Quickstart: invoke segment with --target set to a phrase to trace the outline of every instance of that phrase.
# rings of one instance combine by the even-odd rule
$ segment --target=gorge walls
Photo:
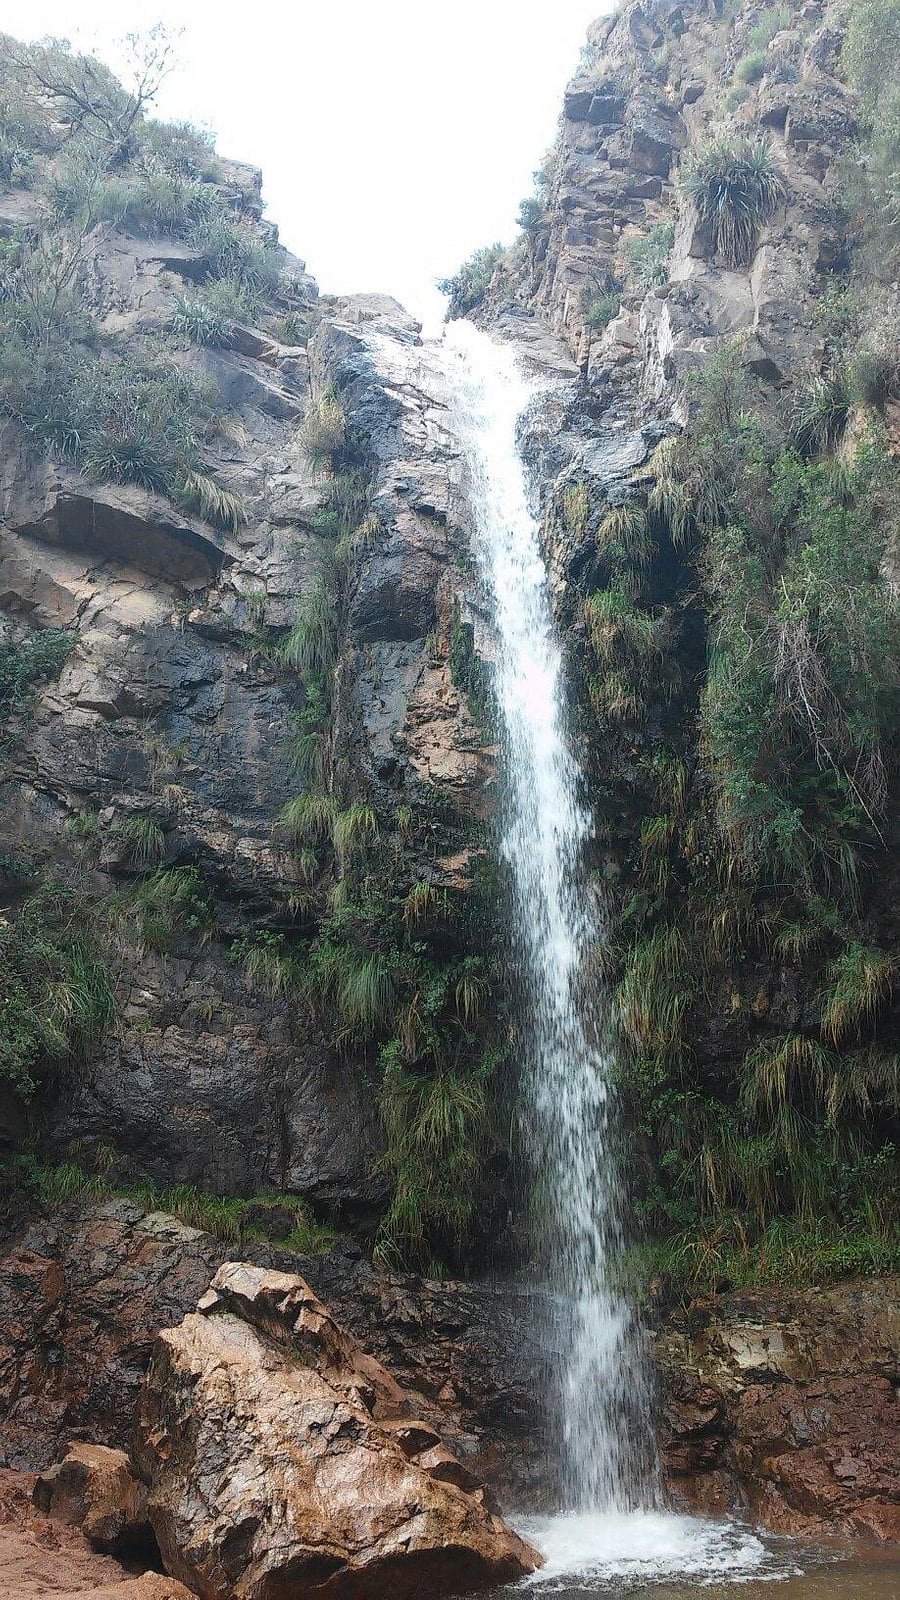
[[[505,782],[490,668],[497,647],[491,602],[474,558],[469,471],[448,416],[444,366],[402,308],[381,296],[324,296],[262,217],[259,174],[144,116],[117,164],[79,179],[96,126],[65,121],[10,41],[1,41],[3,86],[0,435],[0,967],[5,993],[0,1082],[9,1325],[0,1366],[15,1463],[44,1465],[67,1435],[119,1442],[156,1327],[185,1313],[226,1254],[295,1265],[505,1489],[540,1499],[542,1361],[517,1289],[489,1292],[482,1275],[515,1272],[531,1255],[518,1120],[522,1001],[510,956],[511,889],[494,825]],[[897,1366],[876,1301],[896,1305],[896,1235],[896,639],[898,371],[895,237],[886,207],[869,35],[854,29],[858,6],[629,2],[593,27],[518,244],[461,269],[452,303],[514,349],[545,391],[520,428],[563,650],[570,729],[591,828],[583,859],[610,923],[586,975],[617,1027],[615,1083],[631,1145],[631,1198],[641,1244],[624,1263],[658,1336],[663,1448],[671,1482],[700,1504],[743,1503],[775,1525],[889,1534],[892,1485],[879,1430],[852,1421],[867,1388],[889,1397]],[[116,1329],[85,1376],[73,1352],[111,1317]],[[804,1311],[783,1284],[823,1286]]]

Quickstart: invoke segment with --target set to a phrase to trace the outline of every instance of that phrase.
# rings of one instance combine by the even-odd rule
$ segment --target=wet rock
[[[434,1596],[494,1585],[534,1570],[541,1558],[487,1507],[483,1488],[462,1487],[445,1468],[451,1457],[411,1430],[400,1432],[379,1426],[411,1408],[400,1387],[339,1328],[302,1279],[230,1262],[221,1268],[195,1314],[159,1335],[141,1404],[137,1430],[137,1459],[150,1484],[149,1513],[167,1569],[212,1600],[262,1600],[291,1586],[336,1597],[411,1597],[426,1588]]]
[[[175,1324],[192,1311],[221,1263],[234,1248],[174,1219],[121,1200],[94,1206],[74,1206],[22,1224],[0,1257],[0,1464],[44,1469],[59,1458],[72,1438],[129,1448],[141,1383],[159,1327]],[[414,1394],[418,1427],[425,1428],[432,1444],[443,1440],[467,1468],[519,1503],[540,1495],[553,1471],[540,1398],[545,1384],[540,1308],[526,1293],[478,1284],[440,1283],[377,1272],[361,1255],[341,1246],[319,1257],[303,1257],[261,1244],[243,1244],[242,1251],[256,1263],[301,1273],[362,1345],[393,1373],[405,1392]]]
[[[900,1279],[884,1279],[803,1291],[771,1290],[708,1301],[674,1318],[658,1337],[657,1356],[663,1380],[661,1447],[671,1487],[698,1509],[743,1504],[757,1521],[784,1533],[814,1536],[850,1535],[891,1542],[900,1538],[900,1477],[895,1453],[900,1415],[896,1384],[900,1371]]]

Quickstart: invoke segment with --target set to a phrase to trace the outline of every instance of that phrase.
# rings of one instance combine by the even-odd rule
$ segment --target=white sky
[[[211,127],[221,153],[262,167],[267,213],[279,226],[283,244],[305,259],[324,291],[387,291],[430,322],[443,306],[432,285],[480,245],[513,239],[519,200],[532,190],[531,176],[553,139],[564,83],[574,70],[588,22],[612,7],[612,0],[316,0],[227,4],[225,0],[80,0],[6,0],[1,27],[21,39],[58,35],[115,63],[117,38],[160,21],[182,29],[178,65],[157,100],[159,114]]]

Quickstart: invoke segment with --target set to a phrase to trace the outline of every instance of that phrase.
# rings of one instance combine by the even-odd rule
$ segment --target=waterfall
[[[579,773],[567,738],[560,648],[556,636],[537,521],[530,508],[524,466],[517,447],[517,423],[538,390],[520,371],[514,353],[467,323],[455,323],[446,333],[444,358],[451,388],[451,424],[462,445],[470,481],[477,561],[492,604],[498,645],[493,684],[504,725],[506,797],[502,845],[514,884],[517,941],[526,999],[522,1036],[524,1117],[535,1191],[540,1200],[545,1278],[558,1312],[556,1337],[563,1448],[562,1506],[571,1511],[627,1510],[654,1504],[655,1488],[647,1383],[640,1335],[626,1302],[610,1281],[610,1265],[622,1243],[621,1202],[617,1173],[616,1124],[610,1101],[610,1057],[604,1041],[603,1015],[595,1015],[587,998],[586,964],[602,933],[602,918],[583,878],[584,847],[591,834],[591,818],[578,799]]]

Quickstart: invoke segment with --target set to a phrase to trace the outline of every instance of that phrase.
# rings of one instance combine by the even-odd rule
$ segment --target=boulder
[[[344,1600],[436,1596],[499,1584],[536,1570],[542,1558],[505,1524],[428,1425],[418,1423],[404,1390],[337,1324],[301,1277],[237,1263],[223,1265],[194,1313],[158,1337],[138,1417],[136,1458],[150,1486],[148,1510],[166,1568],[207,1600],[273,1600],[292,1591]]]
[[[70,1445],[64,1459],[37,1477],[33,1497],[35,1506],[43,1513],[64,1522],[79,1526],[91,1545],[100,1551],[122,1555],[142,1552],[153,1544],[146,1513],[146,1489],[133,1473],[127,1456],[123,1451],[99,1445],[75,1443]]]

